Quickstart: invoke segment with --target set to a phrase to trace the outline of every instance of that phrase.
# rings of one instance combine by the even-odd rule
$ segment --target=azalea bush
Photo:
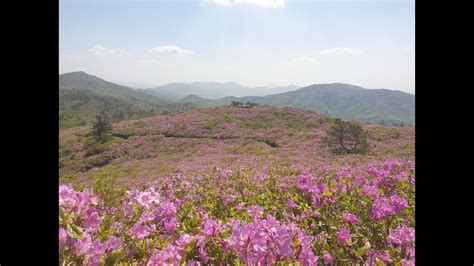
[[[59,186],[59,251],[61,264],[106,265],[308,265],[386,265],[414,265],[414,211],[415,170],[412,162],[386,161],[354,165],[322,166],[311,172],[293,168],[275,168],[261,169],[257,172],[244,170],[214,170],[207,173],[192,175],[177,174],[164,178],[160,178],[145,186],[129,190],[119,200],[106,202],[95,194],[108,195],[99,181],[93,189],[85,188],[78,192],[68,185]]]

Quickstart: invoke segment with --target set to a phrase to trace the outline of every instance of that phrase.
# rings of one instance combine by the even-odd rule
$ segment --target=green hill
[[[192,103],[207,107],[212,106],[227,105],[233,101],[252,102],[282,107],[284,106],[295,107],[349,120],[354,120],[366,123],[379,123],[383,122],[388,125],[399,124],[402,122],[406,124],[414,124],[415,120],[415,96],[404,92],[384,89],[366,89],[353,85],[338,83],[331,84],[316,84],[293,91],[264,96],[229,97],[213,100],[201,98],[198,100],[194,97],[190,99],[185,98],[180,101],[183,102]]]
[[[65,128],[90,124],[102,110],[107,111],[114,122],[131,119],[141,118],[157,114],[164,114],[192,109],[195,105],[187,103],[176,103],[123,86],[112,83],[81,71],[82,72],[73,72],[59,75],[59,124],[60,128]]]

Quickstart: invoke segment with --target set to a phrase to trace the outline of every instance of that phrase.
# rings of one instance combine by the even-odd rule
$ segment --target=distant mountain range
[[[404,123],[413,125],[415,121],[415,95],[403,92],[383,89],[366,89],[352,85],[339,83],[325,84],[316,84],[301,88],[295,86],[269,87],[250,88],[234,83],[202,82],[188,83],[171,83],[159,87],[146,89],[134,89],[109,82],[81,71],[63,74],[59,76],[60,97],[60,123],[63,127],[67,127],[88,124],[100,110],[109,110],[116,121],[148,116],[155,114],[183,111],[200,107],[206,107],[227,105],[234,101],[250,102],[278,106],[290,106],[313,111],[330,116],[367,123],[384,123],[388,125]]]
[[[301,88],[293,85],[274,87],[247,87],[236,83],[228,82],[230,83],[208,82],[196,82],[192,83],[171,83],[161,86],[153,88],[145,89],[142,91],[171,101],[177,101],[182,99],[188,95],[198,95],[201,97],[211,99],[218,99],[229,96],[241,97],[250,95],[255,96],[262,96],[295,90]]]

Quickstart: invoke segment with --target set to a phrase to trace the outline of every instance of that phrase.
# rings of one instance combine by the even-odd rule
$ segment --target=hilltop
[[[155,115],[187,110],[195,107],[191,104],[181,103],[177,103],[130,88],[109,82],[95,76],[80,71],[59,75],[59,122],[60,128],[65,128],[90,124],[98,113],[104,110],[109,113],[113,121],[119,121],[140,118]]]
[[[363,125],[369,133],[369,141],[373,148],[367,155],[355,155],[335,156],[321,146],[320,142],[331,122],[331,118],[312,112],[290,107],[259,106],[247,109],[227,106],[223,107],[204,108],[170,115],[157,115],[146,118],[121,122],[113,124],[113,140],[95,150],[87,147],[87,133],[90,127],[77,127],[60,131],[60,172],[61,182],[87,183],[95,176],[104,171],[128,182],[140,182],[156,177],[178,172],[183,173],[196,173],[209,170],[215,167],[222,169],[246,167],[256,170],[274,166],[297,167],[301,169],[311,169],[323,163],[360,161],[365,162],[384,159],[414,160],[414,136],[415,130],[414,126],[396,127],[388,127],[377,125]]]

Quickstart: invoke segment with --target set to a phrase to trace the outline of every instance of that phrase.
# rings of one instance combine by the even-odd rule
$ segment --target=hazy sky
[[[357,1],[247,0],[190,0],[186,1],[134,0],[60,0],[60,73],[82,70],[110,81],[130,86],[145,87],[160,85],[171,82],[211,81],[234,82],[249,86],[297,85],[302,86],[318,83],[342,82],[369,88],[380,88],[395,89],[413,93],[415,88],[415,26],[414,1],[407,0],[389,1],[361,0]]]

